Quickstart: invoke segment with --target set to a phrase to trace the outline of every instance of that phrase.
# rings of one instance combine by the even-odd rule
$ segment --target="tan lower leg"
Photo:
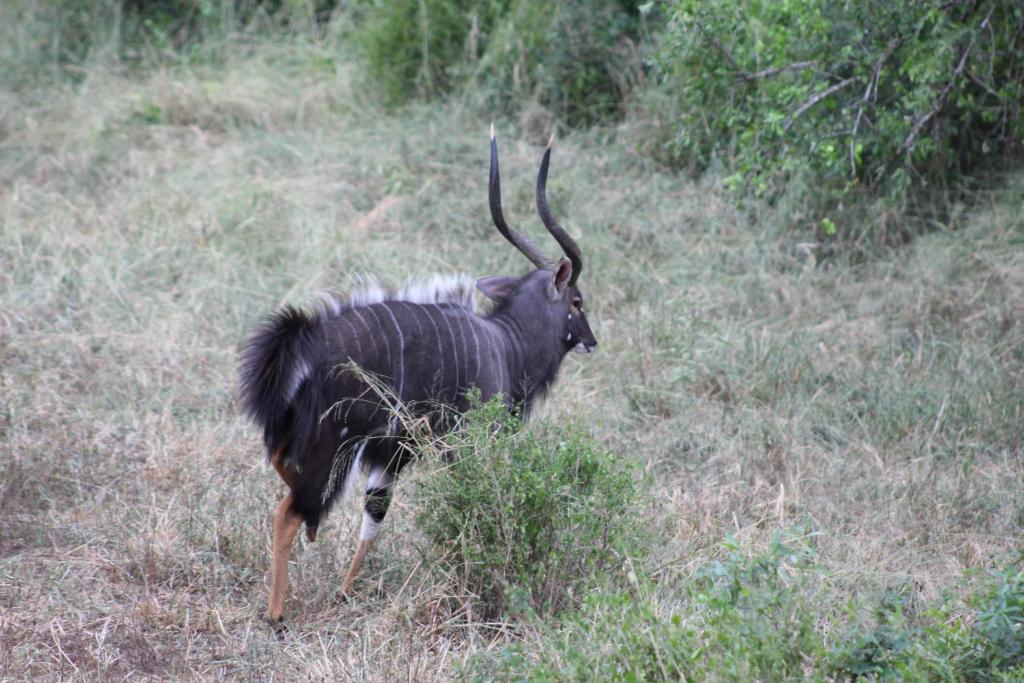
[[[293,542],[302,522],[302,517],[291,510],[293,499],[289,492],[276,508],[273,519],[273,552],[271,574],[271,585],[267,617],[273,622],[282,619],[284,603],[288,585],[287,568]]]
[[[286,468],[283,462],[285,445],[283,445],[271,455],[270,462],[286,485],[290,487],[292,486],[297,476],[295,470]],[[311,542],[315,541],[317,533],[317,527],[313,526],[307,526],[306,531],[307,539]]]
[[[358,543],[348,571],[343,581],[341,592],[343,596],[347,596],[356,577],[360,569],[367,551],[372,543],[372,539],[360,539]]]

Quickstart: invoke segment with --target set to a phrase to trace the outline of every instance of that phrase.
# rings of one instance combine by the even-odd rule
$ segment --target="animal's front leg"
[[[390,504],[395,477],[383,469],[375,469],[370,472],[367,482],[366,496],[359,540],[354,555],[342,584],[341,591],[342,597],[346,598],[349,594],[353,583],[361,567],[367,551],[379,532],[382,523]]]

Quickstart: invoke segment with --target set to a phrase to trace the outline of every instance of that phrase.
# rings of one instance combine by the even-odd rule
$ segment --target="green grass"
[[[424,461],[400,485],[387,524],[350,603],[336,601],[341,574],[354,545],[358,515],[355,500],[337,508],[315,542],[295,546],[289,638],[279,643],[261,621],[267,593],[270,513],[283,488],[264,461],[257,433],[239,414],[235,393],[236,346],[261,315],[284,301],[305,302],[317,288],[345,285],[364,272],[393,281],[428,271],[520,274],[527,265],[489,224],[486,203],[487,122],[457,101],[384,113],[353,82],[344,56],[301,42],[238,45],[220,65],[134,70],[91,64],[75,85],[59,80],[4,91],[0,122],[0,677],[93,679],[126,676],[447,680],[466,663],[516,644],[555,643],[547,624],[494,622],[451,613],[452,581],[414,523],[424,503],[414,483],[442,465]],[[779,531],[799,526],[813,535],[815,565],[789,603],[829,643],[849,626],[849,605],[871,606],[893,591],[936,605],[944,590],[962,591],[965,571],[1000,568],[1019,550],[1024,517],[1021,425],[1024,419],[1024,175],[1000,177],[960,220],[887,256],[850,266],[795,242],[770,212],[740,212],[713,176],[696,183],[659,170],[625,143],[637,121],[616,130],[571,134],[556,143],[548,193],[556,213],[582,244],[586,268],[580,283],[600,346],[596,355],[569,358],[533,429],[573,422],[645,476],[643,521],[656,539],[646,556],[632,559],[653,586],[638,609],[654,631],[683,610],[703,568],[728,558],[727,535],[741,557],[758,557]],[[531,194],[542,142],[500,122],[506,212],[514,223],[538,235]]]

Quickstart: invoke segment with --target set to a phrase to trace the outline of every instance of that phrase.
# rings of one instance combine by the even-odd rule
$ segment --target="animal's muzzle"
[[[591,353],[596,349],[597,345],[596,341],[588,344],[581,341],[576,344],[574,348],[574,352],[582,354]]]

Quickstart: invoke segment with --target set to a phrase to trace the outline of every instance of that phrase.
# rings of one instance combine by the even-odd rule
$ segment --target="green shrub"
[[[785,537],[776,534],[767,550],[752,557],[745,556],[735,542],[727,541],[728,557],[696,572],[693,600],[700,618],[704,652],[708,663],[707,674],[722,673],[734,680],[781,680],[799,678],[805,664],[818,658],[822,648],[820,636],[814,631],[815,611],[805,598],[804,580],[813,555],[800,536]]]
[[[993,672],[1024,666],[1024,566],[1018,566],[991,573],[988,586],[971,600],[976,612],[973,630],[978,642],[970,672]]]
[[[813,628],[815,612],[805,597],[804,574],[811,556],[797,535],[787,540],[778,535],[767,550],[752,557],[743,553],[733,541],[726,541],[726,558],[710,564],[684,580],[678,600],[658,599],[651,583],[639,577],[633,591],[590,597],[578,612],[568,614],[541,639],[539,653],[533,647],[515,646],[505,648],[496,658],[476,660],[471,676],[474,680],[587,681],[667,681],[684,680],[767,681],[802,680],[823,658],[822,638]]]
[[[382,90],[388,103],[397,105],[414,97],[431,98],[468,86],[482,93],[490,111],[518,112],[525,103],[536,103],[569,124],[587,124],[615,118],[622,113],[624,100],[640,79],[639,37],[641,20],[635,3],[624,0],[575,0],[554,4],[537,0],[494,0],[482,4],[461,0],[367,0],[357,18],[359,29],[354,34],[362,49],[372,84]]]
[[[432,559],[440,558],[462,588],[476,597],[475,612],[491,619],[512,608],[529,612],[554,613],[576,605],[592,589],[620,582],[626,560],[642,550],[635,485],[629,468],[620,458],[602,449],[577,429],[538,424],[522,432],[516,419],[507,416],[502,404],[496,401],[467,414],[467,427],[448,438],[449,464],[421,483],[422,510],[417,522],[433,546],[427,551]]]
[[[598,0],[551,3],[538,0],[520,0],[512,3],[491,37],[476,74],[476,86],[484,93],[490,107],[514,112],[527,103],[535,103],[547,109],[552,116],[570,125],[587,125],[621,118],[626,100],[642,80],[641,59],[638,45],[641,26],[636,4],[622,0]]]
[[[478,3],[462,0],[367,0],[359,5],[360,11],[356,18],[359,28],[353,35],[362,51],[371,86],[380,90],[389,105],[398,105],[415,97],[430,99],[450,91],[463,78],[466,65],[477,60],[481,39],[486,37],[506,3],[501,1]]]
[[[829,654],[832,675],[841,680],[853,680],[868,676],[875,680],[942,680],[984,683],[1017,680],[1024,669],[1024,568],[1012,566],[1001,571],[991,573],[984,585],[970,596],[965,611],[950,598],[931,607],[918,616],[906,615],[901,602],[884,603],[879,611],[876,626],[870,630],[855,629],[836,645]]]
[[[899,204],[924,187],[946,183],[983,163],[1018,149],[1024,132],[1024,29],[1024,7],[1014,0],[992,0],[977,3],[895,2],[834,3],[821,0],[770,2],[677,0],[667,3],[667,23],[654,59],[675,108],[668,129],[668,148],[676,164],[699,171],[720,158],[734,174],[731,183],[774,198],[797,186],[801,209],[823,237],[842,230],[842,210],[872,195]]]

